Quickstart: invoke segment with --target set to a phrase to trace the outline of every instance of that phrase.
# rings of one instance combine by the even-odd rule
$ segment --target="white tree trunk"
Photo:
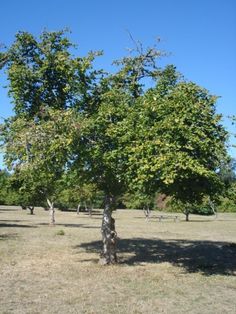
[[[92,206],[90,202],[89,203],[88,207],[86,203],[86,212],[87,210],[90,217],[92,216]]]
[[[89,210],[89,216],[92,217],[92,213],[93,207],[90,203]]]
[[[150,210],[149,206],[146,207],[145,205],[143,209],[146,219],[147,220],[149,220],[150,214]]]
[[[103,243],[103,249],[101,255],[101,263],[104,265],[117,263],[116,247],[117,241],[117,235],[115,229],[115,220],[112,216],[112,207],[111,209],[112,201],[112,197],[108,196],[106,196],[105,201],[105,206],[103,214],[103,218],[101,230]]]
[[[214,215],[214,219],[217,219],[218,218],[218,214],[216,210],[215,211],[215,206],[213,202],[211,201],[209,201],[209,204],[212,210]]]
[[[80,209],[81,205],[79,204],[78,203],[77,210],[77,215],[79,215],[80,211]]]
[[[55,225],[55,212],[54,203],[52,202],[47,198],[47,202],[49,206],[50,220],[50,225]]]

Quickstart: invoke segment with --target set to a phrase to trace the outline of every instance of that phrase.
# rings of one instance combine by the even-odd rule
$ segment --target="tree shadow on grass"
[[[82,224],[74,224],[70,223],[66,224],[65,222],[65,224],[61,223],[55,223],[54,227],[55,225],[55,227],[58,226],[66,227],[75,228],[79,228],[98,229],[101,227],[88,225]],[[44,226],[48,226],[51,224],[47,223],[39,223],[37,225]]]
[[[37,226],[27,225],[23,224],[5,223],[0,222],[0,228],[4,227],[8,227],[9,229],[9,227],[20,228],[37,228]]]
[[[53,226],[57,227],[56,226],[70,227],[79,228],[83,226],[83,224],[69,224],[55,223]],[[37,225],[42,226],[51,226],[49,222],[48,223],[46,222],[42,223],[38,223]]]
[[[75,224],[69,223],[71,224],[64,224],[60,223],[55,225],[61,226],[75,228],[86,228],[91,229],[89,228],[93,229],[97,229],[101,228],[98,226],[94,226],[83,224]]]
[[[236,276],[236,243],[223,242],[203,241],[179,240],[168,240],[135,238],[133,239],[120,239],[118,245],[118,253],[121,264],[134,265],[145,263],[159,263],[168,262],[175,266],[184,268],[187,272],[191,273],[200,272],[205,275],[227,275]],[[96,242],[84,243],[76,247],[84,248],[86,251],[100,253],[101,249],[101,241],[94,241]]]
[[[17,233],[13,233],[9,234],[1,234],[0,237],[0,241],[4,241],[8,240],[15,239],[19,236],[18,235]]]
[[[102,215],[93,215],[89,216],[88,214],[84,215],[80,215],[76,216],[77,218],[82,219],[88,219],[88,218],[92,220],[101,220],[102,219]]]
[[[1,218],[0,223],[4,222],[2,223],[9,222],[7,223],[12,222],[22,222],[27,220],[16,219],[12,220],[11,218],[11,220],[7,219],[2,219]]]

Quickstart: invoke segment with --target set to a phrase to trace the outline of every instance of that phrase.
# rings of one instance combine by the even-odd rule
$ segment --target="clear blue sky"
[[[42,0],[38,1],[28,0],[9,0],[0,2],[0,42],[8,46],[13,42],[15,33],[20,30],[31,32],[35,35],[39,35],[45,28],[50,31],[69,27],[72,32],[71,37],[72,41],[78,44],[80,53],[84,54],[90,50],[104,50],[104,55],[99,61],[100,66],[109,70],[112,60],[117,59],[125,55],[127,47],[132,46],[126,30],[130,31],[135,38],[141,41],[146,45],[153,45],[157,36],[162,39],[161,48],[172,53],[164,62],[176,64],[178,70],[187,78],[206,88],[213,94],[221,96],[217,105],[218,112],[224,115],[224,124],[230,132],[236,131],[236,127],[232,127],[226,116],[236,114],[236,0],[114,0]],[[6,117],[12,114],[10,101],[7,95],[7,91],[2,87],[5,83],[4,75],[0,73],[0,117]],[[230,154],[236,157],[235,149],[230,149]],[[231,142],[235,141],[232,136]]]

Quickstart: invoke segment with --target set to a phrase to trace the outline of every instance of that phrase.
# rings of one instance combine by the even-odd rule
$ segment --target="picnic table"
[[[158,218],[159,222],[163,221],[161,220],[169,219],[173,219],[175,223],[176,222],[178,221],[178,216],[176,215],[158,215],[154,217],[153,218],[157,217],[155,218]]]

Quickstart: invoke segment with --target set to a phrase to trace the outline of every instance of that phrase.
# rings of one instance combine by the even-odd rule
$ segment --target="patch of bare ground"
[[[35,216],[17,208],[0,207],[0,314],[15,313],[30,314],[39,313],[150,313],[236,313],[236,214],[222,214],[217,218],[192,216],[192,221],[186,223],[181,215],[178,222],[170,220],[159,222],[154,215],[147,222],[141,211],[119,210],[114,213],[119,240],[118,247],[119,265],[106,267],[99,265],[98,260],[101,247],[100,234],[101,212],[96,212],[91,218],[84,213],[64,212],[56,212],[56,227],[49,227],[48,212],[36,207]]]

